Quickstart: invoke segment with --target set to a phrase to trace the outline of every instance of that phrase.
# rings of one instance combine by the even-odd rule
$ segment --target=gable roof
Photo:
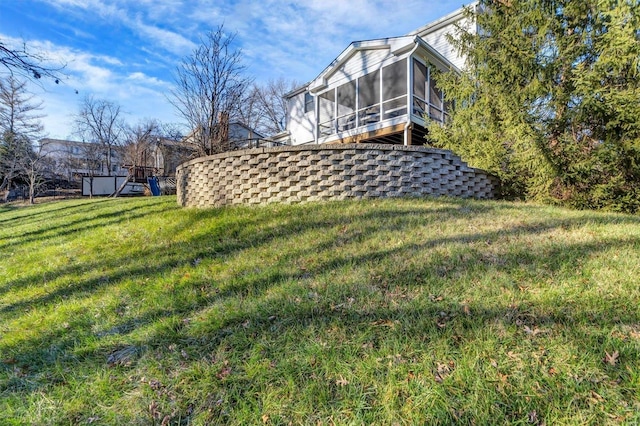
[[[422,38],[462,19],[467,8],[476,8],[479,2],[475,1],[437,20],[429,23],[403,36],[359,41],[354,41],[316,77],[309,82],[285,94],[285,98],[290,98],[308,90],[316,93],[326,87],[328,79],[343,66],[358,52],[368,50],[387,49],[396,56],[403,54],[417,45],[423,48],[436,63],[438,67],[451,69],[460,72],[459,68]]]
[[[414,47],[423,49],[430,57],[436,66],[440,68],[458,70],[458,68],[435,49],[421,37],[417,35],[409,35],[405,36],[352,42],[340,55],[313,80],[307,86],[310,92],[317,92],[327,87],[327,82],[330,77],[341,69],[356,53],[361,51],[387,49],[393,56],[399,56],[412,50]],[[300,89],[290,93],[298,93]]]

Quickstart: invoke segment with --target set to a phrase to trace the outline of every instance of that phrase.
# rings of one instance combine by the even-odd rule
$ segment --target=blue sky
[[[84,96],[89,95],[119,103],[126,114],[126,121],[133,123],[145,118],[153,118],[170,123],[181,122],[166,97],[171,88],[176,65],[196,47],[201,36],[222,24],[227,32],[236,33],[235,45],[242,50],[247,72],[258,83],[281,77],[303,83],[315,77],[352,41],[403,35],[464,5],[460,0],[429,1],[421,0],[317,0],[298,1],[272,0],[0,0],[0,39],[7,45],[20,45],[25,42],[29,49],[46,54],[51,60],[65,63],[65,77],[58,86],[49,80],[30,85],[36,100],[42,100],[45,129],[50,137],[74,139],[72,121]]]

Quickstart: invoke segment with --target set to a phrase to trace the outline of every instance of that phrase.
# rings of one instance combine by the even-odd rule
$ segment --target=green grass
[[[75,200],[17,208],[0,206],[0,425],[113,424],[121,425],[292,424],[639,424],[640,414],[640,217],[573,211],[535,205],[441,199],[402,199],[198,210],[177,208],[174,197],[108,200]]]

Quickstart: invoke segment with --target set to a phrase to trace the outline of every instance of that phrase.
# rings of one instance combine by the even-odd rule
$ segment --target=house
[[[226,124],[224,120],[219,119],[219,124],[215,125],[222,129],[220,134],[226,141],[226,150],[235,150],[262,147],[272,147],[282,145],[282,142],[274,141],[271,138],[267,138],[252,128],[239,121],[233,121]],[[198,138],[198,134],[202,131],[200,127],[194,130],[182,139],[180,143],[186,147],[191,147],[192,153],[192,158],[196,156],[201,142]]]
[[[126,176],[127,170],[123,167],[121,155],[119,151],[115,149],[111,150],[111,172],[107,169],[105,148],[101,144],[87,142],[45,138],[39,141],[41,155],[46,156],[49,160],[49,171],[51,175],[48,177],[62,179],[70,182],[77,180],[82,176],[113,175],[117,175]]]
[[[194,158],[198,156],[198,152],[193,131],[180,141],[159,137],[155,138],[156,143],[150,145],[147,156],[150,159],[145,162],[140,162],[140,164],[145,164],[147,169],[153,168],[156,175],[173,177],[178,165],[186,161]],[[264,147],[265,137],[251,128],[239,122],[231,122],[228,126],[228,138],[230,150],[234,150],[255,147],[259,145]]]
[[[483,198],[494,198],[498,193],[499,184],[495,178],[482,170],[472,168],[450,151],[413,145],[424,145],[427,121],[446,122],[449,108],[446,98],[434,82],[436,71],[462,71],[466,58],[459,57],[447,36],[460,27],[473,33],[477,31],[474,20],[462,9],[403,36],[353,42],[312,81],[285,96],[288,105],[286,131],[271,138],[274,144],[293,145],[264,150],[232,151],[191,160],[180,165],[176,173],[177,202],[183,206],[213,206],[348,199],[436,195]]]
[[[168,138],[158,137],[155,144],[151,144],[149,157],[153,158],[152,163],[145,163],[154,169],[153,174],[159,176],[175,176],[175,172],[178,165],[194,157],[195,153],[191,147],[179,141]]]
[[[111,170],[110,174],[105,160],[107,154],[103,145],[97,143],[45,138],[40,140],[41,154],[48,158],[48,178],[61,179],[70,182],[79,182],[82,176],[132,176],[135,181],[145,182],[148,176],[174,177],[178,165],[197,156],[197,152],[189,141],[189,136],[180,141],[158,136],[143,142],[115,146],[110,150],[111,160]],[[275,146],[274,142],[267,140],[263,136],[247,126],[238,122],[231,122],[228,128],[228,138],[231,149],[240,149],[261,146]]]
[[[40,140],[41,154],[47,157],[49,161],[49,177],[70,181],[79,181],[82,176],[126,176],[133,173],[135,178],[141,169],[151,175],[174,176],[177,165],[192,157],[193,152],[176,141],[167,138],[157,137],[151,143],[115,146],[110,150],[111,160],[111,171],[107,170],[105,146],[97,143],[45,138]]]
[[[425,134],[425,119],[443,122],[447,117],[449,105],[433,79],[434,71],[460,70],[464,64],[464,58],[460,58],[447,38],[458,24],[468,31],[476,31],[474,21],[467,18],[462,8],[434,22],[428,24],[404,36],[353,42],[327,67],[313,81],[286,95],[288,110],[286,131],[273,139],[293,145],[310,144],[367,142],[411,145],[422,144]]]

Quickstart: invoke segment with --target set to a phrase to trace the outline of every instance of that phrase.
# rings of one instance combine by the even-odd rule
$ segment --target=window
[[[383,87],[383,100],[386,101],[405,95],[407,90],[406,83],[407,79],[406,74],[406,60],[402,60],[394,63],[383,68],[383,79],[382,83]]]
[[[436,120],[441,122],[444,120],[443,113],[443,96],[442,92],[436,85],[435,81],[431,78],[429,81],[429,105],[430,103],[429,113],[430,117]]]
[[[335,116],[335,89],[331,89],[319,95],[318,99],[319,115],[318,119],[319,133],[320,135],[325,136],[335,133],[335,124],[334,120]]]
[[[428,80],[428,71],[426,66],[420,62],[414,59],[413,64],[413,102],[412,113],[416,115],[423,116],[426,110],[426,88]]]
[[[442,90],[438,88],[434,79],[432,79],[432,73],[430,68],[418,61],[414,59],[413,66],[413,92],[412,113],[419,116],[432,119],[440,122],[444,122],[448,115],[449,104],[444,101],[444,96]]]
[[[383,101],[383,105],[384,119],[396,117],[406,114],[407,74],[407,65],[406,58],[402,60],[394,63],[383,68],[382,73]]]
[[[337,95],[337,113],[338,117],[337,120],[338,130],[341,131],[348,130],[356,127],[355,113],[356,107],[356,81],[351,81],[340,86],[336,89]]]
[[[314,98],[309,92],[305,92],[304,97],[304,112],[307,113],[314,111],[315,105]]]
[[[380,71],[375,71],[358,78],[358,104],[359,109],[358,113],[359,125],[364,125],[380,121]]]

